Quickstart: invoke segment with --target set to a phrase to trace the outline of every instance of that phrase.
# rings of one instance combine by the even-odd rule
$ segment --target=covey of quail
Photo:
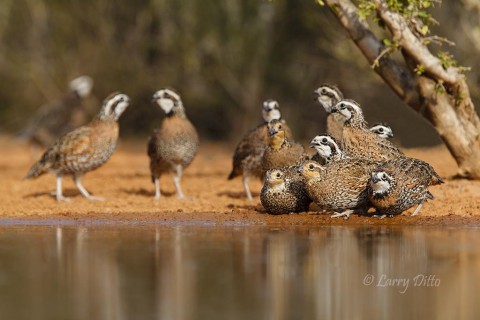
[[[66,175],[72,175],[78,189],[83,196],[92,200],[100,200],[102,199],[91,195],[82,185],[81,180],[84,174],[101,166],[110,158],[116,147],[119,134],[119,129],[118,120],[129,105],[130,100],[127,95],[115,92],[104,100],[100,113],[88,124],[78,128],[64,135],[54,142],[45,152],[41,158],[30,170],[26,176],[25,179],[35,178],[45,173],[50,172],[56,176],[56,199],[60,201],[69,200],[62,194],[62,178]]]
[[[155,199],[159,200],[161,196],[160,187],[160,176],[171,171],[174,174],[173,179],[177,194],[178,199],[184,199],[185,197],[180,184],[184,169],[188,167],[196,155],[199,143],[199,136],[194,126],[187,117],[184,106],[180,97],[177,93],[170,89],[161,89],[156,92],[153,97],[153,101],[164,111],[166,116],[163,120],[160,126],[150,137],[148,143],[148,155],[150,159],[150,168],[152,181],[155,186]]]

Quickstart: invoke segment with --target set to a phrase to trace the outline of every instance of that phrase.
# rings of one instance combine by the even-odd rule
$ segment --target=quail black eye
[[[382,174],[381,177],[382,180],[386,181],[387,179],[387,178],[386,174]]]
[[[278,129],[282,129],[282,125],[280,125],[279,124]]]
[[[314,167],[311,163],[309,166],[309,170],[310,168],[312,170]]]
[[[276,175],[277,178],[280,178],[281,175],[278,173]]]
[[[327,90],[326,89],[322,89],[321,92],[321,93],[325,95],[326,93],[327,95]]]
[[[385,130],[383,128],[379,128],[379,132],[383,132]]]
[[[343,103],[341,103],[340,106],[341,109],[344,109],[345,108],[345,104]]]
[[[325,138],[323,138],[322,141],[322,143],[327,143],[327,139]]]

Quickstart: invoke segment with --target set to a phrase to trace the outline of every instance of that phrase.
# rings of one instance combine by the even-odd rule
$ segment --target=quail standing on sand
[[[118,119],[129,105],[130,100],[127,95],[119,93],[113,93],[105,99],[100,112],[90,123],[85,126],[80,127],[62,136],[47,149],[41,158],[30,170],[26,176],[25,179],[35,178],[47,172],[53,173],[56,177],[57,181],[55,194],[58,201],[62,201],[69,200],[62,193],[62,178],[66,175],[72,175],[78,189],[83,196],[92,200],[100,200],[102,199],[91,195],[82,185],[81,179],[84,174],[97,168],[106,163],[113,153],[116,147],[119,133]]]
[[[369,197],[378,214],[389,215],[394,215],[399,214],[415,205],[418,205],[416,209],[412,215],[417,215],[426,200],[434,198],[427,188],[431,185],[437,185],[444,182],[430,165],[422,160],[404,157],[400,157],[386,162],[378,166],[371,174],[369,193]]]
[[[269,143],[263,155],[262,161],[262,165],[264,172],[274,168],[284,167],[301,164],[304,161],[309,159],[305,152],[304,148],[301,144],[289,141],[286,135],[282,122],[277,120],[273,120],[268,123]]]
[[[344,98],[343,94],[340,90],[336,85],[328,84],[324,84],[314,91],[314,95],[316,95],[316,99],[322,106],[328,114],[326,124],[326,129],[328,134],[338,141],[342,140],[343,125],[345,118],[340,115],[336,113],[332,113],[332,110],[335,105]]]
[[[155,199],[159,200],[161,196],[159,179],[162,174],[170,172],[175,173],[173,178],[177,194],[177,198],[181,199],[185,199],[180,183],[184,169],[188,167],[196,155],[199,143],[199,137],[195,128],[187,117],[181,98],[177,93],[170,89],[160,89],[153,96],[153,101],[165,112],[166,116],[163,120],[159,129],[155,130],[148,142],[148,155],[150,159],[150,168],[152,180],[155,186]]]
[[[308,210],[311,201],[306,192],[302,176],[297,171],[297,167],[292,166],[290,167],[279,168],[269,170],[266,175],[266,180],[260,194],[260,199],[263,206],[269,213],[276,214],[285,214],[293,212],[303,212]]]
[[[228,177],[229,180],[241,175],[243,180],[243,185],[246,196],[248,200],[252,200],[252,197],[249,186],[249,180],[253,177],[262,178],[264,172],[262,166],[262,158],[265,150],[268,145],[268,122],[275,119],[281,122],[288,139],[292,139],[292,135],[288,126],[281,116],[278,102],[269,98],[263,104],[262,114],[264,122],[246,133],[238,144],[234,152],[232,170]]]
[[[69,91],[59,100],[52,103],[41,106],[37,112],[32,117],[27,125],[19,135],[22,138],[28,140],[31,145],[36,147],[45,148],[52,144],[57,138],[65,134],[82,125],[86,122],[87,112],[83,104],[83,100],[90,94],[93,84],[93,80],[88,76],[81,76],[76,78],[69,83]]]
[[[357,102],[351,100],[341,100],[332,110],[333,113],[338,113],[345,117],[341,145],[346,155],[353,158],[360,158],[369,160],[382,161],[404,156],[400,150],[388,140],[380,137],[375,133],[370,131],[364,118],[362,110]]]

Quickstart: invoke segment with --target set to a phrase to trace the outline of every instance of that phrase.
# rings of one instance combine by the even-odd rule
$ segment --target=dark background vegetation
[[[0,131],[16,133],[40,105],[57,98],[65,91],[69,80],[81,74],[91,75],[95,82],[92,95],[87,102],[91,115],[96,113],[102,100],[112,91],[118,90],[127,93],[135,102],[121,119],[122,136],[146,137],[161,119],[161,110],[149,103],[154,90],[166,86],[173,87],[181,94],[189,116],[196,125],[204,139],[236,142],[244,131],[259,122],[262,101],[268,98],[277,99],[297,138],[305,140],[325,131],[325,113],[313,99],[312,91],[323,82],[337,83],[347,97],[355,99],[363,105],[369,123],[386,122],[393,127],[397,141],[404,146],[425,146],[440,142],[433,128],[398,99],[374,72],[326,7],[321,7],[312,0],[276,0],[271,2],[256,0],[151,0],[129,1],[101,0],[0,0]],[[457,45],[449,49],[461,64],[473,68],[467,74],[474,101],[479,106],[479,62],[480,42],[479,5],[465,1],[447,1],[433,9],[434,16],[440,23],[435,32],[454,41]]]

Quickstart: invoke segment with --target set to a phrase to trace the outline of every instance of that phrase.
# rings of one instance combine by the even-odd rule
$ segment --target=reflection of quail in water
[[[311,156],[310,160],[316,161],[321,164],[327,164],[333,161],[337,161],[346,158],[346,157],[339,147],[337,143],[334,138],[329,135],[318,135],[311,141],[310,146],[316,150],[315,154]]]
[[[313,161],[305,162],[299,169],[305,180],[305,187],[308,195],[322,210],[338,212],[331,217],[348,216],[356,210],[364,212],[368,209],[368,193],[367,188],[370,175],[368,170],[377,164],[368,161],[356,159],[344,159],[329,163],[325,166]]]
[[[91,196],[81,183],[81,178],[86,172],[91,171],[101,166],[108,160],[115,150],[118,138],[119,131],[118,120],[121,115],[129,105],[129,100],[128,96],[118,93],[114,93],[105,99],[100,113],[87,125],[74,130],[61,137],[51,146],[47,149],[41,158],[29,171],[26,178],[35,178],[47,172],[51,172],[56,175],[57,179],[56,196],[57,200],[67,200],[62,193],[62,177],[65,175],[73,175],[77,187],[84,197],[94,200],[99,200],[100,198]]]
[[[263,106],[262,115],[265,122],[247,132],[237,146],[233,156],[233,167],[228,179],[232,179],[240,175],[242,175],[245,193],[248,199],[252,200],[251,193],[249,187],[249,181],[251,177],[257,177],[261,178],[263,176],[262,163],[263,154],[268,144],[268,122],[274,119],[280,120],[285,129],[287,137],[291,140],[291,132],[284,120],[281,120],[281,114],[279,108],[278,102],[270,99],[264,102]]]
[[[342,93],[336,85],[324,84],[314,91],[317,100],[322,106],[328,114],[326,122],[327,122],[327,133],[333,137],[338,141],[342,140],[343,124],[346,119],[337,113],[332,113],[332,108],[340,101],[344,98]]]
[[[81,76],[71,81],[69,85],[69,90],[63,98],[50,104],[44,105],[35,113],[28,124],[19,135],[27,140],[32,144],[44,148],[50,145],[59,137],[84,124],[86,120],[87,113],[82,100],[89,95],[93,84],[92,78],[85,76]]]
[[[380,137],[375,133],[369,130],[364,119],[363,113],[359,105],[354,100],[341,100],[332,110],[332,112],[342,114],[346,119],[344,124],[342,142],[341,144],[346,155],[353,158],[361,158],[371,160],[383,161],[403,156],[402,152],[388,140]]]
[[[170,89],[161,89],[154,94],[153,99],[163,110],[166,115],[159,129],[155,130],[148,142],[148,153],[150,160],[150,167],[152,180],[155,185],[155,199],[161,199],[159,177],[166,172],[174,172],[174,182],[177,193],[177,197],[181,199],[185,198],[184,194],[181,188],[180,183],[183,171],[193,160],[198,148],[199,138],[196,129],[189,120],[186,115],[183,104],[179,95]]]
[[[390,126],[386,125],[388,124],[379,123],[378,124],[374,124],[369,130],[375,133],[380,137],[385,139],[392,138],[393,138],[393,131]]]
[[[266,175],[266,181],[261,191],[260,198],[262,204],[267,211],[268,212],[274,214],[284,214],[294,212],[301,212],[308,211],[309,205],[311,201],[305,191],[303,179],[297,172],[297,167],[293,166],[291,167],[279,168],[269,170]]]
[[[421,160],[403,157],[390,160],[378,166],[371,174],[369,197],[372,204],[376,209],[378,214],[391,215],[398,214],[418,204],[417,208],[412,215],[417,215],[426,199],[433,199],[433,195],[428,190],[429,186],[443,183],[443,181],[429,164]]]
[[[268,123],[269,135],[269,144],[266,149],[263,156],[262,163],[263,169],[265,172],[274,168],[290,166],[299,164],[308,159],[308,157],[302,145],[294,142],[290,142],[286,136],[282,122],[277,120],[273,120]]]

